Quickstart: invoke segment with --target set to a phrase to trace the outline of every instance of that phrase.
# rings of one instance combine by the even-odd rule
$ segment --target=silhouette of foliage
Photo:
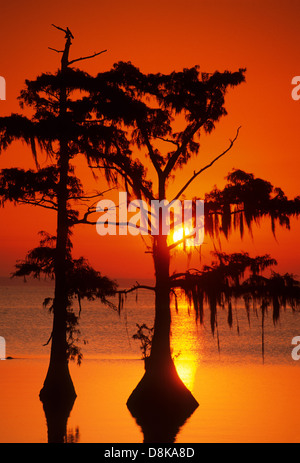
[[[280,275],[271,269],[278,263],[268,255],[251,258],[248,253],[237,253],[229,254],[213,252],[214,259],[210,265],[203,266],[202,270],[193,270],[180,274],[174,274],[171,278],[171,288],[179,288],[185,292],[190,303],[195,308],[196,321],[203,325],[205,306],[210,310],[210,322],[213,335],[217,325],[217,309],[227,307],[228,313],[228,323],[232,327],[232,302],[244,299],[248,319],[250,323],[249,303],[252,302],[254,307],[257,302],[262,307],[272,306],[274,324],[278,321],[280,314],[280,308],[286,308],[288,304],[293,310],[300,302],[300,282],[291,274]],[[268,277],[263,274],[264,270],[271,270],[271,275]]]
[[[142,352],[142,359],[146,361],[147,359],[150,355],[152,340],[153,332],[154,328],[150,328],[145,324],[141,324],[143,325],[136,324],[137,330],[137,332],[133,335],[133,339],[136,340],[140,341],[140,348]]]
[[[226,177],[227,183],[222,191],[215,187],[213,191],[205,195],[205,230],[212,237],[222,233],[228,238],[230,233],[234,230],[238,230],[243,238],[245,227],[251,232],[253,223],[259,225],[261,220],[266,217],[271,219],[271,223],[272,231],[275,235],[276,222],[290,230],[290,217],[299,217],[300,211],[300,196],[290,201],[280,188],[276,188],[269,182],[256,177],[252,174],[244,172],[240,170],[234,170]]]
[[[237,72],[232,73],[227,71],[223,73],[205,74],[200,72],[197,66],[167,75],[159,74],[152,74],[146,75],[130,63],[118,62],[111,72],[99,74],[96,78],[91,93],[96,109],[103,107],[103,94],[101,90],[103,83],[109,83],[112,89],[119,92],[116,100],[115,109],[121,119],[131,130],[130,134],[131,140],[138,148],[146,148],[151,162],[161,177],[168,178],[174,168],[184,166],[192,155],[197,153],[200,145],[195,139],[201,128],[207,133],[211,132],[221,117],[227,114],[224,104],[224,98],[228,88],[236,86],[243,82],[245,70],[241,69]],[[183,131],[178,132],[173,129],[172,123],[179,114],[184,114],[187,124]],[[170,151],[165,154],[152,145],[152,141],[160,139],[177,149]]]
[[[78,328],[82,307],[81,301],[85,299],[90,301],[99,300],[104,304],[111,308],[115,309],[115,305],[107,298],[116,294],[117,287],[116,283],[104,276],[99,272],[93,269],[85,258],[81,257],[77,259],[73,259],[71,254],[72,244],[69,238],[68,247],[67,266],[66,285],[65,289],[68,297],[68,307],[67,316],[68,354],[70,360],[76,360],[80,365],[82,358],[82,354],[80,349],[77,344],[79,340],[80,331]],[[24,261],[18,261],[16,265],[16,270],[13,274],[14,277],[32,277],[38,279],[42,277],[55,280],[55,272],[56,237],[50,235],[45,232],[40,232],[41,237],[40,246],[35,248],[28,252]],[[44,307],[48,308],[52,313],[53,309],[53,298],[46,298],[44,302]],[[77,300],[79,307],[78,315],[73,311],[74,300]]]
[[[176,171],[185,167],[193,156],[199,156],[202,134],[210,134],[222,117],[226,116],[225,99],[227,91],[245,81],[245,68],[234,72],[200,73],[198,66],[169,74],[144,74],[131,63],[118,62],[110,74],[99,74],[95,80],[95,88],[91,93],[96,105],[101,105],[101,94],[96,87],[105,81],[125,92],[120,113],[128,126],[128,136],[132,144],[145,152],[156,174],[157,191],[154,191],[153,169],[149,175],[144,169],[141,177],[129,168],[133,161],[128,161],[128,169],[121,169],[117,162],[110,168],[123,177],[127,191],[150,203],[153,199],[164,200],[182,199],[187,189],[195,179],[231,150],[239,134],[239,129],[227,148],[208,163],[199,168],[172,197],[168,198],[167,188]],[[227,303],[229,327],[233,325],[232,299],[244,298],[247,310],[249,301],[259,302],[263,312],[268,305],[272,304],[274,323],[278,320],[280,309],[286,297],[293,308],[298,302],[298,281],[292,276],[272,273],[269,279],[260,273],[277,264],[269,255],[253,258],[245,253],[227,255],[218,253],[218,260],[203,269],[174,276],[169,275],[170,252],[181,244],[181,240],[167,245],[166,238],[161,235],[153,237],[151,252],[154,260],[156,276],[156,319],[160,319],[158,314],[163,310],[159,292],[173,292],[177,286],[185,291],[195,310],[196,320],[203,324],[204,305],[209,306],[211,327],[213,334],[217,326],[217,307]],[[251,233],[254,224],[259,225],[263,218],[271,219],[271,228],[275,235],[276,223],[289,229],[291,217],[298,217],[300,210],[300,196],[289,200],[280,188],[276,188],[269,182],[241,170],[234,170],[226,176],[227,183],[223,190],[216,188],[205,196],[205,233],[212,237],[222,234],[228,239],[232,231],[238,231],[243,238],[246,226]],[[281,291],[275,296],[271,289],[276,277]],[[163,332],[157,325],[153,337],[153,347],[156,342],[156,331]],[[246,272],[250,273],[249,278],[241,283]],[[164,337],[169,337],[167,322]],[[256,278],[258,286],[256,293],[254,282]],[[175,187],[180,182],[177,177]]]
[[[103,194],[97,191],[90,193],[85,192],[80,181],[74,174],[73,159],[78,155],[84,155],[89,163],[93,156],[93,150],[97,152],[97,163],[101,166],[101,153],[106,156],[123,154],[125,158],[130,155],[129,144],[122,130],[110,115],[103,110],[97,109],[97,117],[93,103],[86,91],[93,80],[87,73],[72,67],[74,63],[97,56],[103,52],[88,56],[70,60],[69,53],[73,38],[71,30],[53,26],[65,33],[65,43],[63,51],[53,50],[61,54],[61,65],[59,70],[53,74],[43,73],[34,80],[27,80],[19,98],[20,107],[29,111],[30,116],[18,114],[0,118],[0,151],[5,151],[14,141],[20,141],[28,145],[35,160],[36,170],[10,169],[3,170],[0,175],[0,193],[2,206],[8,201],[18,204],[27,204],[56,211],[57,223],[57,235],[48,242],[45,236],[43,244],[28,253],[24,261],[17,264],[16,276],[32,275],[38,277],[43,274],[55,279],[55,294],[53,300],[53,327],[49,368],[42,392],[44,398],[71,395],[75,396],[75,391],[68,371],[68,359],[76,357],[81,358],[75,344],[77,317],[70,309],[70,301],[76,296],[80,305],[83,298],[93,299],[97,297],[103,302],[108,304],[107,296],[114,294],[116,286],[93,269],[84,258],[74,259],[71,255],[71,230],[76,223],[83,223],[90,214],[95,212],[95,204]],[[46,153],[49,166],[42,168],[39,164],[39,151]],[[85,206],[86,212],[80,217],[78,205]],[[109,171],[105,171],[111,182],[115,180]],[[88,146],[92,149],[88,153],[84,146]]]

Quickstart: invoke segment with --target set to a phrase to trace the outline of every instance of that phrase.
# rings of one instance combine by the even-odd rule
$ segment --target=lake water
[[[300,314],[287,309],[282,315],[279,323],[274,327],[271,312],[265,322],[265,358],[262,364],[262,347],[261,316],[251,312],[250,327],[244,310],[238,305],[234,311],[234,323],[231,329],[226,325],[227,313],[221,310],[218,316],[220,351],[218,351],[217,338],[211,335],[208,314],[203,327],[195,325],[193,314],[189,314],[188,305],[184,300],[180,302],[178,314],[173,309],[172,346],[178,373],[200,403],[199,407],[178,433],[176,442],[299,442],[300,430],[299,417],[300,401],[297,389],[300,377],[300,363],[291,359],[292,338],[300,335]],[[82,340],[86,340],[87,344],[82,343],[83,361],[82,365],[71,364],[70,370],[78,395],[68,421],[68,439],[80,442],[143,442],[143,434],[126,407],[126,400],[143,375],[143,363],[140,359],[139,344],[132,339],[137,323],[153,326],[153,294],[140,289],[137,300],[134,294],[129,294],[121,317],[114,311],[104,307],[98,302],[84,302],[80,326]],[[0,336],[5,337],[7,354],[15,360],[0,362],[0,442],[47,442],[47,427],[42,405],[38,397],[47,370],[49,355],[49,346],[43,347],[50,335],[52,322],[50,313],[41,306],[45,297],[52,296],[53,286],[45,282],[24,282],[2,278],[0,282]],[[135,281],[120,281],[120,287],[130,287]]]

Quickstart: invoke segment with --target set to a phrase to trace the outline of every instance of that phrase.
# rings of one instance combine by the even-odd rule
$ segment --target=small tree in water
[[[141,324],[143,325],[136,324],[137,328],[137,332],[133,335],[133,339],[139,341],[140,341],[140,347],[142,354],[142,358],[146,364],[148,359],[150,355],[154,328],[150,328],[145,324]]]

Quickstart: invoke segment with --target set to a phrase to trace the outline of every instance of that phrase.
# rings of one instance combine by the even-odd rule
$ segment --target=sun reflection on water
[[[178,297],[178,314],[176,311],[174,306],[172,306],[172,331],[171,344],[175,366],[179,376],[187,387],[191,390],[193,389],[195,378],[198,366],[201,360],[201,338],[198,333],[193,314],[189,314],[188,304],[183,296]]]

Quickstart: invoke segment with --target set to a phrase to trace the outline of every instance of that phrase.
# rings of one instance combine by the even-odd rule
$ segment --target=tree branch
[[[165,177],[167,178],[170,174],[176,163],[181,154],[183,153],[186,148],[188,144],[193,138],[197,131],[202,127],[203,123],[202,121],[197,121],[199,122],[192,123],[187,126],[184,132],[184,136],[181,145],[178,145],[178,149],[175,151],[168,161],[168,162],[164,170]]]
[[[121,290],[116,292],[119,294],[127,294],[131,292],[135,291],[139,289],[144,289],[148,290],[155,291],[155,287],[146,285],[140,285],[137,281],[136,284],[131,288],[127,290]]]
[[[103,166],[97,165],[98,166],[93,166],[89,163],[89,168],[93,169],[106,170],[106,169],[115,171],[124,179],[126,176],[127,182],[131,187],[133,190],[134,188],[134,183],[132,179],[129,171],[128,174],[125,170],[125,167],[122,168],[116,165],[107,166],[107,165]],[[148,200],[149,201],[151,201],[155,199],[151,192],[147,188],[147,187],[143,185],[142,180],[138,185],[139,188],[144,195]]]
[[[158,175],[161,175],[162,171],[162,170],[157,161],[155,157],[155,154],[153,148],[151,144],[148,136],[146,132],[143,128],[140,127],[140,130],[144,139],[144,141],[148,150],[148,154],[149,152],[150,159]]]
[[[192,182],[202,173],[206,170],[211,167],[221,158],[230,151],[238,137],[241,127],[239,127],[236,134],[235,138],[232,140],[230,140],[230,144],[229,147],[216,157],[208,164],[207,165],[196,172],[194,172],[194,174],[186,183],[183,187],[178,193],[173,200],[173,201],[179,198]]]
[[[46,347],[50,342],[53,336],[53,331],[52,331],[50,336],[48,340],[44,345],[43,343],[43,347]]]
[[[46,200],[35,201],[27,200],[22,200],[20,199],[16,201],[21,204],[31,205],[48,209],[52,210],[57,211],[57,206],[54,202]],[[41,202],[43,201],[48,202],[53,205],[50,206],[43,203]]]
[[[65,51],[63,50],[58,50],[54,48],[50,47],[47,48],[58,53],[62,53]]]
[[[95,209],[94,211],[90,211],[85,213],[82,219],[74,219],[73,224],[76,225],[80,224],[85,225],[94,225],[92,226],[101,225],[112,225],[118,227],[123,227],[127,226],[128,227],[137,228],[136,225],[129,222],[116,222],[118,221],[112,222],[110,221],[100,222],[99,219],[95,222],[94,220],[93,222],[88,220],[88,216],[92,214],[97,212]],[[145,232],[148,236],[150,231],[144,228],[140,227],[138,229]]]
[[[174,140],[163,138],[165,137],[161,137],[157,136],[156,138],[168,143],[175,144],[173,145],[177,146],[178,150],[180,148],[180,144]]]
[[[68,198],[69,200],[82,201],[87,201],[92,199],[99,198],[103,196],[111,191],[115,189],[115,187],[111,188],[110,188],[102,192],[97,192],[93,195],[87,196],[88,195],[78,196],[69,196]]]
[[[93,58],[102,54],[106,52],[107,52],[107,50],[103,50],[103,51],[96,53],[95,53],[92,55],[88,56],[75,59],[68,62],[68,65],[70,65],[76,62],[89,59]]]
[[[61,31],[62,31],[68,36],[74,39],[74,37],[69,28],[68,27],[65,29],[60,27],[53,24],[52,25],[52,26]]]

